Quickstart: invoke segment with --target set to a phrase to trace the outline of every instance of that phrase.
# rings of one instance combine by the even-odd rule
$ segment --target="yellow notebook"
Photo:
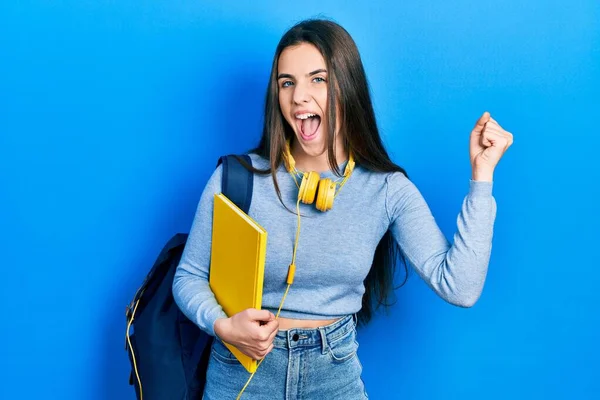
[[[223,194],[216,194],[214,198],[213,223],[210,272],[209,277],[209,284],[218,302],[223,308],[227,315],[231,316],[248,308],[261,309],[267,236],[267,231],[239,208]],[[256,370],[257,362],[244,354],[232,345],[224,343],[246,369],[251,373]]]

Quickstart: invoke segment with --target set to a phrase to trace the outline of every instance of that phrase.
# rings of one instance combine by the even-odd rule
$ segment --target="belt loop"
[[[356,313],[352,314],[352,315],[354,323],[354,327],[356,328],[358,324],[358,318],[357,313]]]
[[[326,335],[324,330],[323,327],[319,327],[318,329],[321,337],[322,345],[322,354],[324,355],[327,353],[328,349],[328,344]]]

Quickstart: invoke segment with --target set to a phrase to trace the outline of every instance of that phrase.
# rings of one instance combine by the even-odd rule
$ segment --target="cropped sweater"
[[[452,244],[448,241],[438,226],[425,200],[415,184],[399,172],[385,173],[369,171],[357,164],[352,174],[335,199],[333,208],[325,213],[317,210],[314,205],[300,204],[301,227],[296,259],[295,278],[281,312],[282,317],[301,319],[333,319],[360,311],[365,290],[364,281],[372,264],[376,247],[388,229],[412,268],[438,295],[451,304],[468,307],[474,304],[482,292],[491,253],[494,221],[496,216],[496,203],[492,193],[493,182],[469,180],[467,193],[462,203]],[[280,202],[270,175],[255,175],[251,205],[248,214],[268,232],[262,303],[262,308],[276,313],[285,290],[288,267],[291,262],[297,226],[296,205],[298,189],[292,177],[282,165],[276,173],[281,194],[287,209]],[[209,334],[214,335],[214,324],[217,319],[227,317],[210,288],[208,279],[209,275],[214,194],[221,192],[221,167],[217,167],[204,189],[197,208],[184,251],[173,280],[173,293],[176,303],[188,318]],[[254,167],[267,169],[269,161],[255,154],[250,154]],[[331,171],[321,173],[321,178],[339,178]]]

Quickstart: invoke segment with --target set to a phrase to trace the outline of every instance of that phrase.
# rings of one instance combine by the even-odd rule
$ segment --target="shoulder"
[[[407,186],[412,184],[409,178],[402,172],[398,171],[393,171],[395,172],[390,172],[384,173],[385,177],[385,182],[390,188],[395,189],[399,189]]]
[[[269,168],[270,164],[270,161],[256,153],[247,153],[247,154],[250,158],[252,162],[253,167],[260,169],[264,169]]]
[[[412,185],[412,183],[403,172],[399,171],[386,172],[382,171],[374,171],[362,165],[357,163],[352,175],[352,179],[365,190],[372,192],[381,193],[386,196],[389,192],[395,192],[403,190]]]
[[[357,184],[361,186],[361,190],[371,193],[375,193],[383,198],[386,203],[392,202],[404,197],[408,194],[412,194],[416,189],[415,185],[412,182],[402,171],[392,171],[384,172],[371,170],[361,165],[357,165],[355,171]]]
[[[418,190],[413,182],[402,172],[398,171],[391,172],[385,173],[385,178],[384,178],[386,189],[387,197],[397,197],[403,194],[409,194],[414,192]]]
[[[403,172],[392,172],[386,174],[385,183],[386,181],[386,207],[391,219],[393,219],[406,210],[427,206],[422,194],[414,182],[409,179]]]

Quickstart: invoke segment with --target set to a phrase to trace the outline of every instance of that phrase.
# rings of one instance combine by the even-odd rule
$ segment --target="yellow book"
[[[261,309],[267,236],[267,231],[245,213],[224,195],[220,193],[215,195],[214,199],[213,222],[209,283],[218,303],[222,306],[226,314],[230,316],[249,308]],[[257,362],[244,354],[232,345],[224,343],[250,374],[256,370]]]

